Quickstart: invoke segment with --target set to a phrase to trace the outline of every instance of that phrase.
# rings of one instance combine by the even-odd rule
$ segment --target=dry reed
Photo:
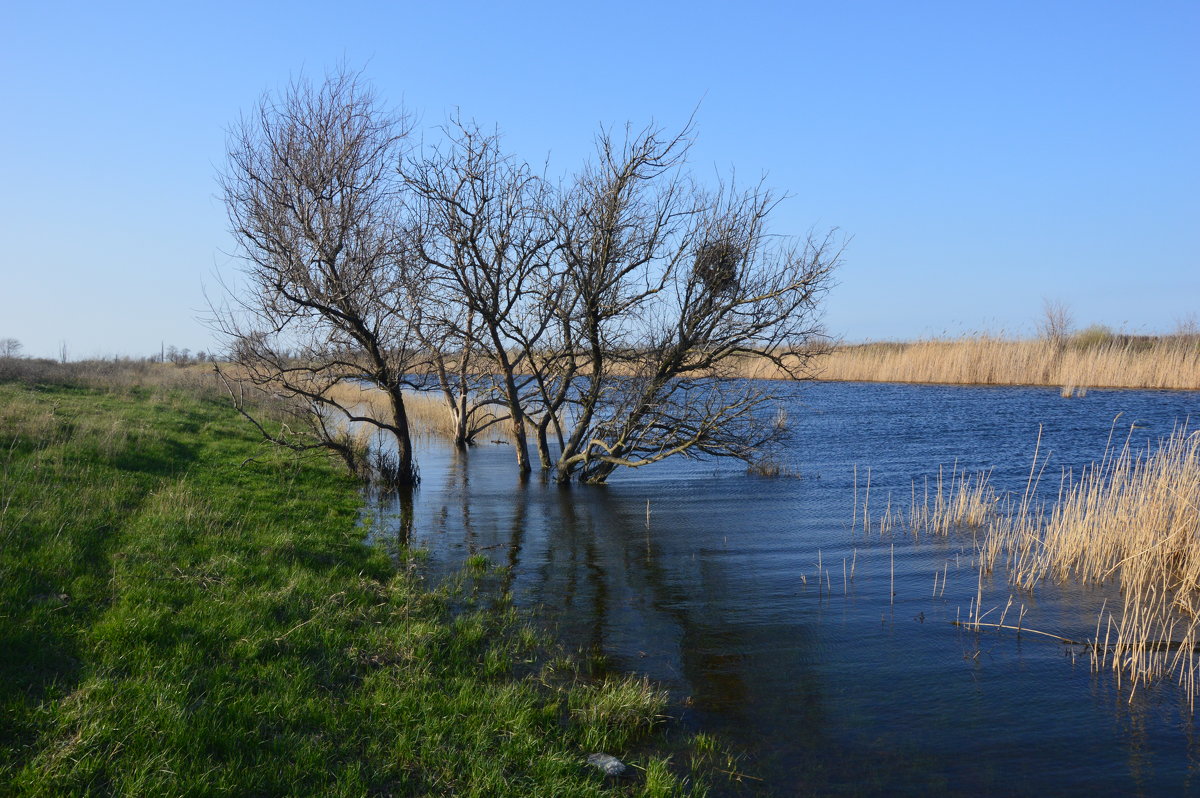
[[[940,466],[931,494],[929,481],[925,481],[919,502],[915,482],[913,483],[912,498],[907,524],[913,534],[924,533],[936,536],[947,536],[952,529],[979,529],[995,517],[999,499],[990,484],[988,473],[972,475],[958,469],[956,463],[952,468],[949,479],[945,481],[943,470]]]
[[[937,339],[905,343],[875,343],[838,346],[817,361],[818,380],[952,384],[1035,385],[1070,388],[1073,395],[1085,396],[1087,387],[1200,390],[1200,342],[1193,336],[1134,337],[1114,335],[1098,342],[1081,340],[1063,345],[1046,340],[1018,340],[986,335],[949,339]],[[755,360],[744,363],[744,376],[756,378],[773,378],[781,376],[767,361]]]
[[[453,438],[455,434],[455,421],[452,411],[441,393],[405,390],[404,395],[404,405],[412,434]],[[391,413],[385,394],[376,388],[350,383],[340,383],[328,390],[329,395],[343,405],[376,419],[386,419]],[[498,435],[507,436],[507,425],[499,424],[490,428]]]
[[[861,522],[864,535],[876,528],[881,537],[903,529],[915,536],[923,534],[944,538],[954,529],[978,530],[996,517],[1001,500],[990,484],[988,473],[972,474],[959,470],[956,463],[947,477],[941,466],[932,484],[927,478],[918,489],[917,481],[912,482],[909,507],[907,513],[899,506],[893,504],[891,493],[887,498],[883,511],[876,519],[870,507],[870,470],[867,471],[864,498],[861,509]],[[854,515],[850,525],[856,528],[859,522],[858,487],[858,469],[854,468]]]
[[[1111,668],[1120,679],[1129,678],[1132,687],[1171,675],[1180,683],[1193,710],[1200,684],[1200,506],[1200,432],[1177,428],[1170,436],[1144,451],[1133,451],[1127,439],[1123,446],[1109,445],[1101,461],[1087,468],[1077,481],[1064,474],[1057,501],[1048,506],[1034,500],[1044,463],[1035,455],[1026,489],[1018,501],[997,502],[984,476],[954,481],[953,497],[942,501],[939,490],[932,505],[913,513],[930,532],[950,528],[976,516],[962,508],[980,508],[988,513],[987,533],[978,542],[980,572],[1005,567],[1010,583],[1029,591],[1042,581],[1061,582],[1072,579],[1087,585],[1117,584],[1123,597],[1119,611],[1101,607],[1091,648],[1093,666]],[[979,628],[979,594],[973,605],[974,625]]]
[[[1005,553],[1010,564],[1010,580],[1028,588],[1042,579],[1061,581],[1071,577],[1087,584],[1101,584],[1115,579],[1124,598],[1119,618],[1109,612],[1108,629],[1112,642],[1095,650],[1094,662],[1128,675],[1134,684],[1171,674],[1181,682],[1193,704],[1199,686],[1195,651],[1200,642],[1200,434],[1180,427],[1153,449],[1135,453],[1127,442],[1118,451],[1110,447],[1101,462],[1087,469],[1078,481],[1065,485],[1059,501],[1048,512],[1034,508],[1011,516],[992,530],[996,541],[989,554]]]

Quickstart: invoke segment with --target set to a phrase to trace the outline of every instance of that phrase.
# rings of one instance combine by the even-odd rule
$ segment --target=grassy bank
[[[1047,340],[1019,340],[987,336],[905,342],[840,345],[817,361],[817,378],[825,380],[997,385],[1038,385],[1062,388],[1124,388],[1200,390],[1200,339],[1193,335],[1151,336],[1120,335],[1094,328],[1057,343]],[[747,376],[770,378],[775,376],[767,366],[750,367]]]
[[[231,409],[215,399],[173,388],[48,386],[0,382],[0,679],[0,795],[332,795],[501,794],[521,795],[680,794],[687,785],[658,757],[643,752],[665,707],[665,695],[639,679],[586,677],[570,659],[552,655],[506,603],[479,587],[487,570],[478,566],[455,584],[429,588],[414,567],[397,569],[387,555],[362,545],[357,487],[323,460],[286,460],[265,449]],[[584,763],[587,755],[601,750],[636,765],[615,785]]]

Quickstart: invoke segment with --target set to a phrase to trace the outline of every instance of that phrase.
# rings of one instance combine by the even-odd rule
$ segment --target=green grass
[[[667,696],[641,679],[581,679],[578,662],[548,655],[545,641],[483,586],[491,566],[481,557],[455,583],[433,587],[423,584],[417,562],[398,570],[384,552],[363,546],[358,487],[335,466],[319,459],[295,461],[266,450],[233,411],[215,400],[164,388],[90,389],[0,384],[0,794],[27,795],[656,795],[699,794],[664,756],[653,754]],[[598,749],[632,763],[631,776],[610,784],[584,761]]]

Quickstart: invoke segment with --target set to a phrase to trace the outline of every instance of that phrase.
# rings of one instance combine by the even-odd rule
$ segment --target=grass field
[[[0,384],[0,794],[25,795],[670,795],[703,792],[685,776],[699,761],[679,747],[675,763],[652,753],[661,742],[666,695],[641,680],[598,673],[552,649],[491,587],[490,566],[476,561],[451,585],[426,585],[412,553],[398,565],[382,551],[364,546],[357,484],[324,459],[289,460],[265,447],[227,405],[194,389],[111,385],[103,389],[40,384]],[[614,784],[584,762],[588,754],[603,751],[634,765]]]

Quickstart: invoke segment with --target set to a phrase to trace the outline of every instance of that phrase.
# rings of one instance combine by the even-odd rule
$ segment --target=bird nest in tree
[[[697,251],[694,267],[694,274],[711,294],[717,295],[735,292],[739,285],[738,276],[738,267],[742,257],[742,252],[735,244],[725,241],[717,241],[704,243]]]

